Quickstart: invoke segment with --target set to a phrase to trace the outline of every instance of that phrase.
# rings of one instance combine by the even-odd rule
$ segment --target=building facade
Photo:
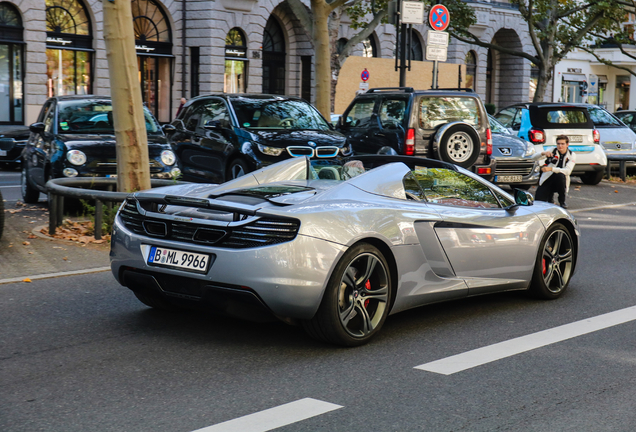
[[[285,0],[243,0],[187,1],[131,0],[140,80],[144,102],[161,122],[169,122],[173,117],[180,99],[213,92],[233,92],[288,94],[314,101],[314,56],[311,40]],[[0,124],[29,124],[35,120],[44,101],[52,95],[73,94],[109,94],[109,79],[103,31],[102,2],[97,0],[0,1]],[[463,86],[473,87],[485,100],[500,109],[509,104],[528,100],[532,66],[528,61],[452,40],[448,52],[448,62],[466,64],[469,73]],[[472,30],[485,40],[532,52],[532,48],[519,12],[506,2],[472,1],[479,21]],[[395,27],[381,24],[366,41],[358,45],[352,55],[372,57],[395,58]],[[414,26],[411,51],[414,61],[424,61],[428,25]],[[355,34],[344,17],[340,29],[340,43],[345,42]]]

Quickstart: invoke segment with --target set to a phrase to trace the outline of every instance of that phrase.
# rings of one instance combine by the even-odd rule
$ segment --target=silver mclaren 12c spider
[[[111,243],[112,272],[119,282],[130,289],[140,301],[151,307],[165,309],[193,308],[215,311],[252,320],[274,318],[301,325],[314,338],[345,346],[361,345],[373,337],[381,328],[388,315],[430,303],[502,291],[524,290],[541,299],[557,299],[566,289],[576,269],[580,233],[574,218],[565,210],[549,203],[535,202],[526,191],[515,190],[513,196],[464,169],[440,161],[400,156],[375,155],[333,160],[290,159],[220,185],[184,184],[134,193],[123,203],[115,219]]]

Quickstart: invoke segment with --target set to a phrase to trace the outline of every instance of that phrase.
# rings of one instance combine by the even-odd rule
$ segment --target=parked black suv
[[[184,180],[196,182],[222,183],[263,167],[291,157],[329,158],[348,155],[352,152],[346,145],[346,138],[324,119],[317,109],[302,99],[287,96],[248,94],[216,94],[196,97],[186,104],[172,124],[163,126],[173,149],[181,161]]]
[[[337,128],[347,136],[348,142],[356,154],[390,154],[409,155],[436,159],[452,163],[471,170],[488,180],[492,179],[495,173],[496,162],[492,157],[492,139],[486,110],[479,96],[470,90],[416,90],[406,87],[397,88],[374,88],[356,97],[338,121]]]

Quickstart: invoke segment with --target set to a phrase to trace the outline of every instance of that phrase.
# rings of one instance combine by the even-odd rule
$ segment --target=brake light
[[[489,167],[479,167],[477,170],[477,174],[483,175],[484,174],[491,174],[491,168]]]
[[[410,156],[414,155],[415,151],[415,130],[413,129],[408,129],[407,132],[405,142],[405,155],[409,155]]]
[[[595,144],[599,144],[600,142],[600,132],[596,129],[594,129],[593,132],[593,140]]]
[[[491,155],[492,153],[492,148],[493,144],[492,137],[492,133],[490,128],[488,128],[486,132],[487,142],[487,146],[486,151],[487,149],[487,155]]]
[[[532,143],[537,144],[541,144],[545,143],[545,134],[543,130],[537,129],[531,129],[528,133],[529,139]]]

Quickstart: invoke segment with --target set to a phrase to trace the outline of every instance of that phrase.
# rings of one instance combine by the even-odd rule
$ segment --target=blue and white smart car
[[[514,134],[535,144],[541,145],[546,149],[553,148],[556,143],[556,137],[560,135],[568,135],[570,144],[569,149],[577,154],[576,158],[577,162],[572,175],[580,177],[584,184],[596,185],[602,180],[607,164],[607,158],[601,142],[601,133],[595,126],[587,106],[579,104],[545,103],[522,103],[505,108],[496,114],[495,118]]]

